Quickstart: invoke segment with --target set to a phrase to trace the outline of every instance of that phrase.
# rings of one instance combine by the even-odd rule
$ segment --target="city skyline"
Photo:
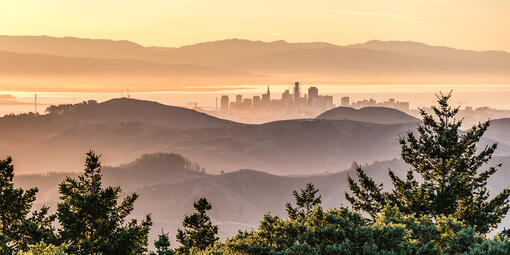
[[[333,95],[323,94],[319,94],[319,86],[315,85],[308,85],[307,90],[300,82],[296,81],[293,85],[286,89],[279,95],[271,92],[269,84],[267,87],[267,91],[263,94],[248,96],[241,94],[236,94],[232,96],[232,101],[229,95],[222,95],[216,98],[216,104],[215,108],[206,110],[202,108],[195,102],[193,109],[222,118],[243,122],[256,123],[260,123],[286,119],[313,118],[338,106],[346,108],[360,109],[367,107],[384,107],[396,109],[406,113],[410,113],[410,102],[402,102],[398,101],[393,98],[389,98],[388,101],[380,102],[372,98],[351,102],[349,96],[343,95],[339,100],[339,104],[335,104]]]

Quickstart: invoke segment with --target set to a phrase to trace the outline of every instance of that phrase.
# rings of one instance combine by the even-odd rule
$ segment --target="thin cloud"
[[[480,4],[478,3],[473,2],[459,1],[441,0],[430,1],[432,2],[435,2],[440,4],[453,5],[471,6],[477,7],[475,6],[480,6]]]
[[[439,21],[461,21],[463,20],[453,18],[431,17],[418,16],[404,15],[388,13],[376,12],[369,12],[351,11],[335,10],[334,12],[338,14],[350,15],[363,16],[370,16],[385,17],[389,18],[408,19],[426,20]]]

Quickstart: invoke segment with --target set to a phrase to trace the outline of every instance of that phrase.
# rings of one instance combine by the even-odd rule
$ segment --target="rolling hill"
[[[419,123],[420,120],[412,116],[398,110],[392,108],[380,107],[365,107],[360,109],[356,109],[348,107],[339,107],[332,109],[325,112],[316,117],[316,119],[324,119],[345,120],[349,120],[372,123],[381,124],[391,124],[414,123]]]
[[[506,144],[510,144],[510,118],[501,118],[503,119],[499,119],[491,120],[491,124],[487,131],[486,136],[502,143]]]
[[[91,149],[104,155],[103,159],[106,165],[125,164],[143,155],[161,152],[176,153],[188,156],[212,173],[227,172],[245,168],[250,169],[263,169],[269,173],[285,175],[291,174],[306,175],[339,171],[350,166],[353,161],[361,163],[370,163],[399,157],[400,148],[398,137],[408,131],[416,129],[417,124],[412,122],[396,124],[375,124],[382,119],[392,119],[382,114],[372,121],[364,118],[365,122],[352,120],[318,119],[303,119],[279,121],[256,125],[247,125],[220,119],[188,109],[169,106],[147,101],[128,99],[115,99],[101,103],[92,102],[75,105],[65,105],[57,107],[50,107],[52,113],[45,115],[32,115],[6,116],[0,119],[0,156],[11,155],[17,163],[19,172],[28,173],[75,171],[81,169],[81,160],[85,152]],[[498,155],[509,155],[509,146],[502,141]],[[492,143],[495,139],[484,139],[482,145]]]
[[[167,151],[161,148],[175,143],[195,139],[207,139],[212,133],[218,136],[245,125],[220,119],[189,109],[164,105],[153,102],[123,98],[110,100],[102,103],[89,102],[81,104],[52,107],[52,113],[44,115],[29,115],[7,116],[0,118],[0,152],[1,156],[12,155],[19,164],[19,169],[23,172],[75,171],[81,168],[81,164],[77,164],[87,150],[94,149],[105,154],[104,161],[111,165],[116,165],[129,162],[143,154]]]
[[[134,217],[141,217],[151,212],[154,222],[152,234],[152,239],[163,229],[170,232],[173,237],[185,214],[189,214],[193,210],[192,202],[205,195],[213,204],[213,209],[210,213],[214,222],[220,226],[220,233],[222,237],[231,236],[241,229],[250,229],[258,225],[260,220],[265,213],[286,217],[284,203],[292,200],[292,191],[303,187],[307,182],[311,182],[319,188],[324,207],[333,208],[348,204],[343,193],[348,189],[347,176],[354,176],[353,168],[347,169],[334,173],[322,175],[296,176],[287,176],[275,175],[264,172],[246,169],[218,175],[214,175],[203,173],[187,166],[189,162],[179,155],[171,154],[146,155],[134,162],[118,167],[103,167],[104,185],[121,185],[124,189],[124,194],[136,191],[140,196],[135,206]],[[45,175],[16,175],[15,184],[26,188],[36,186],[40,187],[40,195],[37,203],[55,206],[57,195],[57,186],[67,174],[75,177],[75,173],[56,173]],[[366,172],[378,183],[384,183],[384,187],[389,188],[390,179],[387,174],[387,169],[392,169],[397,175],[404,176],[409,167],[399,160],[390,160],[363,166]],[[491,163],[503,163],[503,167],[489,181],[489,192],[496,193],[508,186],[507,180],[510,176],[510,157],[495,157]],[[502,225],[508,227],[510,223],[508,217]]]
[[[191,157],[197,160],[209,169],[221,169],[230,171],[241,168],[262,169],[274,174],[306,174],[330,172],[338,171],[348,166],[354,161],[369,163],[370,162],[398,157],[399,147],[398,136],[415,127],[415,124],[384,125],[346,120],[305,119],[303,120],[287,120],[249,126],[238,129],[226,136],[204,140],[192,140],[178,145],[178,152]]]

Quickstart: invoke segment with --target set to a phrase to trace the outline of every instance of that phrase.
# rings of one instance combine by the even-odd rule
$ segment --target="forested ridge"
[[[154,242],[155,249],[149,250],[149,233],[152,223],[150,214],[139,221],[129,216],[136,205],[138,194],[134,193],[121,197],[122,188],[103,185],[100,156],[91,151],[86,154],[84,171],[78,177],[68,177],[59,184],[59,201],[54,213],[47,207],[32,211],[38,188],[24,189],[16,188],[14,181],[14,166],[10,157],[0,161],[0,254],[77,254],[158,254],[262,254],[288,255],[293,254],[510,254],[510,231],[493,232],[510,210],[510,188],[504,188],[496,194],[489,194],[486,181],[499,169],[500,165],[487,166],[497,148],[495,144],[480,149],[476,147],[491,122],[481,123],[462,133],[460,129],[462,121],[455,118],[458,110],[447,103],[451,95],[440,95],[433,114],[422,112],[423,121],[415,132],[410,131],[400,138],[401,157],[411,167],[403,179],[390,170],[391,188],[375,182],[360,166],[356,170],[356,176],[348,177],[349,186],[345,195],[351,206],[323,209],[320,191],[311,183],[293,193],[295,200],[284,205],[287,211],[287,217],[274,216],[268,213],[262,218],[258,227],[250,231],[243,231],[221,242],[218,237],[218,228],[207,214],[215,207],[204,196],[193,203],[194,213],[183,216],[183,223],[176,236],[178,244],[171,244],[165,229]]]

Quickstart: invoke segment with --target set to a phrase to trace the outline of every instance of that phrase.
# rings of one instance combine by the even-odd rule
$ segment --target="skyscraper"
[[[297,102],[300,100],[300,86],[299,82],[295,82],[294,87],[294,101]]]
[[[341,100],[341,106],[344,107],[349,107],[350,105],[350,98],[348,97],[342,97]]]
[[[270,90],[268,85],[267,89],[267,93],[262,95],[262,101],[263,103],[268,105],[271,99],[270,94]]]
[[[229,97],[226,95],[222,95],[221,98],[221,111],[224,112],[228,112],[229,110]]]
[[[311,104],[316,104],[319,96],[318,92],[318,88],[316,87],[310,87],[308,90],[308,103]]]
[[[292,96],[289,91],[290,90],[285,90],[284,94],[283,92],[282,95],[282,102],[284,105],[288,105],[291,104],[293,99],[292,100]]]

